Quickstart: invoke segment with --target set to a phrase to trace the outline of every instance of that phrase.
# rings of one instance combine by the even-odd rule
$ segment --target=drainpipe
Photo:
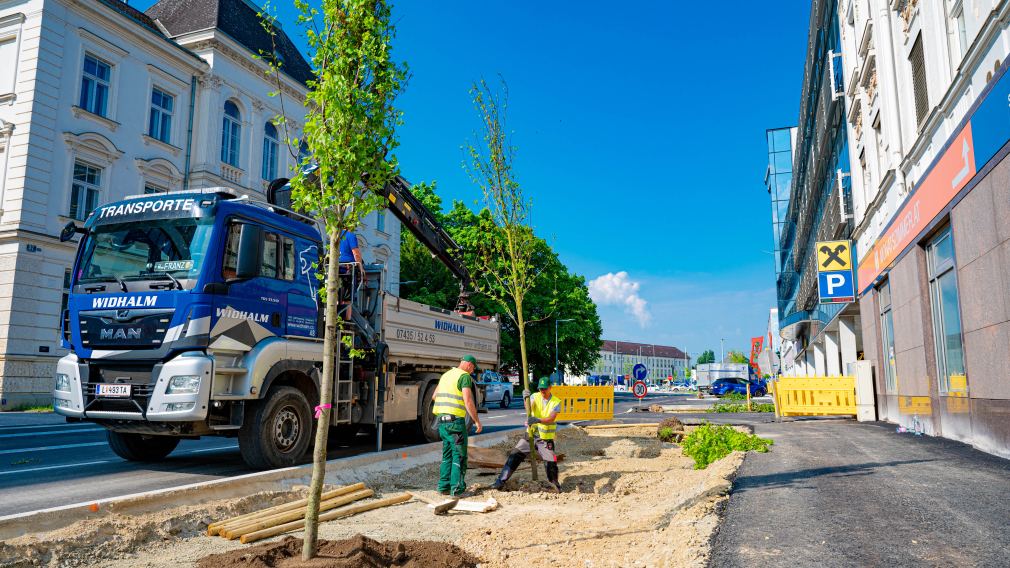
[[[195,98],[196,92],[197,78],[194,74],[191,78],[191,86],[189,104],[188,128],[187,132],[186,151],[184,165],[183,191],[189,190],[190,174],[190,168],[192,145],[193,126],[195,109]]]

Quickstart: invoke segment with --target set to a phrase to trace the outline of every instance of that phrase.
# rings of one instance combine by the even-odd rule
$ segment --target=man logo
[[[113,339],[114,340],[124,340],[141,339],[142,332],[142,328],[104,328],[100,330],[100,338],[103,340]]]
[[[117,311],[116,315],[116,319],[121,320],[125,320],[129,319],[130,311],[126,309],[121,309]]]

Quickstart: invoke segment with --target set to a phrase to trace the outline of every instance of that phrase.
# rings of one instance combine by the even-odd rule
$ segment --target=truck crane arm
[[[456,277],[461,288],[455,311],[463,313],[472,313],[474,309],[470,302],[470,295],[472,287],[472,278],[462,259],[461,248],[444,229],[430,210],[425,207],[423,203],[414,196],[410,189],[410,185],[403,177],[397,176],[377,192],[387,200],[388,208],[405,227]]]
[[[475,309],[470,302],[472,286],[472,278],[462,259],[461,248],[444,229],[430,210],[411,193],[409,182],[400,176],[397,176],[381,188],[371,189],[386,200],[388,208],[399,221],[447,268],[459,282],[460,290],[455,311],[471,316]],[[268,202],[290,210],[290,187],[288,178],[279,178],[270,183],[268,192]]]

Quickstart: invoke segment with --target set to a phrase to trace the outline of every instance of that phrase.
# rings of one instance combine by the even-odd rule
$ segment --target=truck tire
[[[293,466],[303,461],[314,436],[312,411],[308,400],[302,390],[289,386],[275,386],[270,389],[265,398],[252,405],[251,413],[247,408],[244,423],[238,434],[240,452],[247,465],[255,469],[266,469]]]
[[[501,400],[499,404],[500,408],[505,409],[509,407],[511,403],[511,399],[509,393],[505,392],[503,395]]]
[[[139,434],[114,432],[110,430],[107,433],[107,439],[110,447],[118,456],[129,461],[150,462],[160,461],[171,453],[180,442],[180,438],[165,436],[150,436]]]
[[[421,411],[418,420],[418,428],[425,441],[432,442],[436,442],[440,440],[438,428],[433,411],[434,404],[432,400],[437,384],[433,383],[426,388],[421,403]]]

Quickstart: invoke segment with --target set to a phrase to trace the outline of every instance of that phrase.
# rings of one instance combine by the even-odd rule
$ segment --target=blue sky
[[[749,351],[749,337],[762,334],[775,297],[769,199],[762,182],[766,163],[765,129],[796,124],[810,2],[552,2],[471,0],[455,2],[402,1],[393,4],[397,36],[393,52],[410,66],[411,78],[397,105],[405,112],[398,153],[403,175],[412,182],[436,181],[444,200],[460,199],[473,206],[480,195],[462,168],[462,146],[477,125],[467,90],[474,79],[505,77],[511,92],[509,120],[519,152],[516,164],[518,178],[533,203],[536,232],[550,241],[568,266],[591,281],[605,275],[592,286],[603,320],[605,338],[675,345],[695,355],[707,348],[719,352],[719,338],[726,338],[726,347]],[[301,45],[305,44],[289,7],[279,14],[285,30]],[[143,0],[135,4],[143,10],[154,2]]]

